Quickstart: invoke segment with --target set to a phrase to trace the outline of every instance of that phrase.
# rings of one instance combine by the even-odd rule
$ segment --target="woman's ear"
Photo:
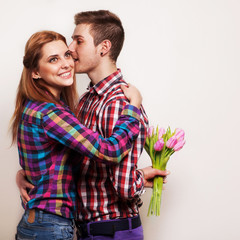
[[[104,40],[101,44],[100,55],[103,56],[109,53],[110,50],[112,45],[110,40],[106,40],[108,39]]]
[[[40,74],[36,71],[32,71],[32,78],[35,79],[40,79],[41,78]]]

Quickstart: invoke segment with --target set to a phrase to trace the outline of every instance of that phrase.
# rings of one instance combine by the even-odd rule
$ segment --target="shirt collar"
[[[123,77],[120,69],[118,69],[118,70],[102,80],[96,84],[94,85],[91,83],[89,84],[88,89],[92,94],[94,91],[99,95],[103,95],[113,86],[115,82],[121,79],[123,79]]]

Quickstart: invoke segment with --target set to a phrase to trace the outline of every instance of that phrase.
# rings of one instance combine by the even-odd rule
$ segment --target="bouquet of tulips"
[[[172,133],[169,126],[166,131],[162,128],[158,129],[158,126],[155,131],[154,127],[150,127],[148,130],[145,146],[144,147],[151,159],[153,168],[159,169],[165,171],[167,163],[171,155],[176,151],[180,150],[184,146],[185,142],[184,138],[185,134],[183,130],[178,128]],[[158,176],[154,178],[153,187],[153,191],[150,202],[149,207],[148,214],[159,216],[160,214],[160,210],[161,198],[163,183],[163,177]]]

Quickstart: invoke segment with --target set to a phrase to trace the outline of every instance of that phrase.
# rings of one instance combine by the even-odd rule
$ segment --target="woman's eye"
[[[55,57],[53,58],[52,58],[48,61],[51,63],[58,61],[57,60],[57,58]]]
[[[68,52],[66,52],[65,57],[69,58],[70,56],[71,58],[71,54],[70,51]]]
[[[80,45],[82,42],[79,40],[77,40],[77,44]]]

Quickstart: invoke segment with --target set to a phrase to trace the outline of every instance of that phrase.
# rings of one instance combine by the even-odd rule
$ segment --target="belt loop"
[[[41,222],[43,221],[43,211],[39,210],[38,213],[38,221]]]
[[[91,225],[90,227],[91,223],[89,223],[91,222],[87,223],[87,231],[88,235],[92,238],[90,239],[93,239],[93,237],[91,233]]]
[[[72,227],[75,228],[76,227],[74,219],[72,221]]]
[[[132,218],[128,218],[129,226],[129,231],[132,232]]]
[[[91,223],[88,223],[87,226],[87,231],[88,235],[91,239],[92,240],[93,240],[93,236],[91,232],[92,227],[91,229]]]

